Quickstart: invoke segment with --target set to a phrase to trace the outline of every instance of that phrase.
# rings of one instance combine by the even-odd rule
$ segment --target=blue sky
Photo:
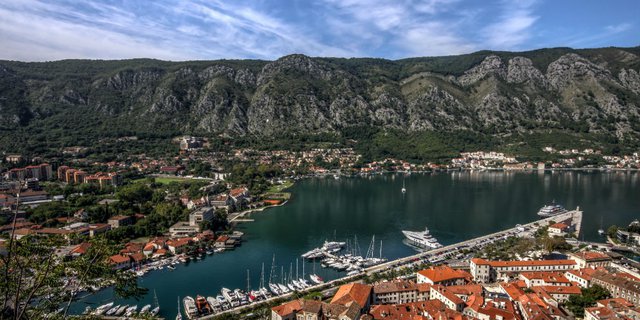
[[[74,58],[113,59],[144,57],[171,60],[238,58],[275,59],[284,55],[296,53],[318,56],[403,58],[407,57],[461,54],[486,49],[520,51],[548,47],[568,46],[573,48],[640,45],[640,0],[522,0],[293,0],[250,1],[242,0],[156,0],[152,1],[134,0],[10,0],[0,2],[0,59],[40,61]]]

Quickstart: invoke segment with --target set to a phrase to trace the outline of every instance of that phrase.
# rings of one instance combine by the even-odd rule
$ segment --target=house
[[[294,300],[280,305],[272,308],[271,317],[272,320],[295,320],[297,312],[299,312],[302,308],[302,299],[297,299],[299,300]]]
[[[412,320],[449,319],[457,319],[462,320],[464,317],[459,313],[446,308],[442,302],[438,300],[428,300],[401,304],[381,305],[372,305],[369,314],[373,319],[378,320],[391,320],[408,319]]]
[[[275,307],[271,308],[271,319],[275,320],[355,320],[360,319],[359,305],[355,302],[351,302],[346,306],[338,304],[326,303],[315,300],[298,299],[298,300],[291,301]]]
[[[444,304],[448,308],[455,311],[462,312],[466,305],[464,301],[444,286],[440,285],[433,285],[430,290],[430,300],[438,300]]]
[[[597,270],[592,276],[592,284],[596,284],[608,289],[613,298],[623,298],[634,304],[640,304],[640,281],[620,274],[612,274],[602,270]]]
[[[233,189],[229,192],[229,196],[233,201],[234,205],[238,208],[242,208],[248,201],[249,203],[249,192],[248,188],[244,187]]]
[[[587,308],[585,310],[585,320],[607,320],[630,319],[640,319],[640,308],[635,308],[635,305],[626,300],[621,298],[616,298],[612,299],[598,300],[595,307]]]
[[[551,298],[559,303],[564,303],[569,300],[569,297],[573,295],[581,295],[582,293],[580,287],[574,285],[568,286],[562,286],[545,285],[541,286],[536,286],[531,289],[537,293],[541,296],[550,296]]]
[[[569,279],[566,278],[562,272],[555,272],[536,271],[532,272],[524,272],[519,275],[519,278],[525,282],[527,289],[535,286],[570,286],[572,285]]]
[[[147,255],[146,257],[145,254],[141,252],[138,252],[131,255],[130,256],[131,261],[132,263],[132,267],[140,266],[144,264],[144,263],[147,259]]]
[[[72,257],[78,257],[84,255],[88,250],[91,245],[91,244],[87,242],[84,242],[76,246],[70,251],[69,255]]]
[[[206,221],[210,222],[213,221],[214,214],[213,209],[212,207],[202,207],[195,211],[190,213],[189,216],[189,225],[194,226],[198,226],[202,223]]]
[[[405,280],[396,280],[392,281],[386,281],[374,285],[372,290],[373,296],[373,304],[402,304],[412,302],[428,300],[431,286],[430,284],[424,283],[417,284],[411,281]]]
[[[89,233],[90,237],[94,237],[100,234],[106,233],[107,232],[111,230],[111,225],[102,223],[98,224],[93,224],[89,225]]]
[[[214,198],[210,200],[210,205],[215,208],[218,209],[223,209],[227,210],[233,205],[233,201],[229,195],[225,194],[219,194],[214,197]]]
[[[564,271],[576,269],[576,262],[573,260],[542,260],[520,261],[490,261],[479,258],[472,258],[470,262],[470,267],[471,273],[475,281],[481,283],[494,282],[498,279],[507,279],[512,275],[530,271]]]
[[[611,264],[612,258],[606,254],[601,252],[593,251],[583,251],[575,253],[569,253],[569,258],[576,261],[578,268],[588,268],[607,267]]]
[[[113,229],[115,229],[124,226],[130,225],[134,223],[135,221],[134,217],[131,216],[117,215],[108,219],[107,222],[111,227]]]
[[[192,225],[188,222],[183,221],[179,221],[173,225],[169,228],[169,231],[172,237],[179,237],[190,236],[200,232],[200,226],[196,224],[197,225]]]
[[[597,269],[587,268],[583,268],[575,270],[570,270],[565,272],[565,277],[572,282],[576,283],[579,286],[583,288],[587,288],[591,286],[591,280],[593,275]]]
[[[118,255],[114,255],[109,258],[109,262],[114,270],[118,270],[129,269],[131,266],[131,261],[129,256],[122,255],[120,254],[116,254]]]
[[[179,238],[177,239],[171,239],[166,242],[167,247],[171,253],[176,254],[184,252],[188,246],[192,243],[191,239],[187,238]]]
[[[530,319],[543,320],[565,319],[567,318],[566,314],[557,307],[547,302],[536,294],[532,293],[521,295],[516,302],[516,304],[523,320],[532,320]]]
[[[345,306],[352,302],[357,303],[362,313],[365,313],[368,309],[371,303],[372,298],[371,294],[372,292],[372,288],[371,286],[358,283],[351,283],[340,286],[340,287],[332,299],[330,304],[339,304]]]
[[[563,236],[569,233],[571,229],[569,225],[563,222],[557,222],[559,223],[550,224],[548,228],[548,232],[549,236]]]
[[[463,285],[471,282],[472,276],[468,272],[461,270],[454,269],[445,265],[437,266],[422,270],[417,272],[417,283],[426,283],[434,285],[437,284],[446,286],[451,285]]]

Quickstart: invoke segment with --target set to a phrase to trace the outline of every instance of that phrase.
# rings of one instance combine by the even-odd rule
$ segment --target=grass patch
[[[295,183],[291,180],[286,180],[281,184],[272,185],[267,191],[267,193],[280,193],[284,190],[290,188]]]

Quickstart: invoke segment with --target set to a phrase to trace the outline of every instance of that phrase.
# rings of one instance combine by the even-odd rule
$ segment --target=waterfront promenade
[[[312,286],[299,292],[303,294],[316,291],[324,291],[334,289],[342,284],[359,279],[363,274],[370,275],[386,271],[395,268],[407,267],[415,263],[420,263],[422,259],[435,256],[456,254],[464,248],[479,248],[498,240],[511,236],[532,236],[538,228],[547,225],[552,221],[558,222],[561,221],[571,220],[571,225],[575,227],[575,231],[576,237],[579,237],[583,212],[577,209],[555,216],[541,219],[490,234],[427,251],[422,252],[409,256],[390,261],[365,269],[363,273],[356,275],[343,277],[318,285]],[[292,298],[293,292],[250,304],[227,310],[217,314],[201,317],[198,319],[211,319],[224,314],[241,312],[251,310],[278,300],[286,300]]]

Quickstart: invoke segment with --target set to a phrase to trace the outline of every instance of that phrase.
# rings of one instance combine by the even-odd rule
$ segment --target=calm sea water
[[[426,225],[441,243],[450,244],[534,220],[541,206],[554,200],[569,209],[579,207],[584,211],[582,239],[598,240],[597,230],[602,225],[627,225],[631,220],[640,218],[640,174],[625,172],[601,173],[575,172],[533,173],[513,172],[455,172],[431,174],[387,175],[370,177],[310,179],[299,181],[291,190],[293,194],[292,200],[284,206],[253,214],[254,222],[239,225],[239,229],[245,233],[245,242],[235,250],[177,267],[175,271],[154,271],[140,279],[140,284],[150,290],[148,295],[139,301],[132,300],[115,302],[142,305],[153,302],[153,292],[156,292],[161,308],[161,316],[172,319],[176,315],[178,297],[201,295],[217,295],[222,287],[247,289],[247,269],[252,289],[258,286],[263,263],[267,282],[272,268],[272,259],[275,254],[274,281],[283,273],[296,272],[296,260],[302,253],[320,245],[325,239],[345,241],[357,239],[363,256],[375,234],[377,255],[382,240],[382,255],[390,259],[399,258],[416,252],[404,244],[401,230],[422,230]],[[111,289],[106,289],[83,299],[73,306],[73,311],[80,312],[88,305],[94,306],[115,300]],[[326,279],[332,279],[344,274],[321,268],[318,263],[315,272]],[[314,269],[313,263],[305,263],[305,273],[309,275]],[[403,195],[400,191],[404,180],[408,192]],[[302,260],[297,271],[302,277]]]

